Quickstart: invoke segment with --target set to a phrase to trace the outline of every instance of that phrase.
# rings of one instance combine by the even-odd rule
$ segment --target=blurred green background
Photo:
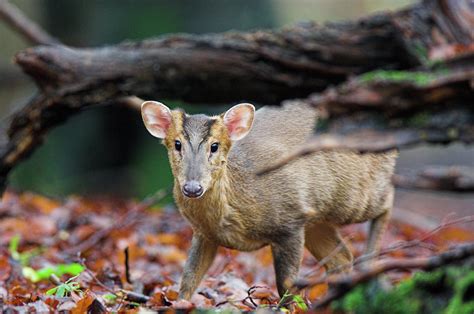
[[[167,0],[152,1],[110,0],[11,0],[17,6],[54,36],[66,44],[79,47],[108,45],[127,40],[139,40],[150,37],[179,32],[200,33],[282,27],[299,21],[310,20],[321,22],[357,18],[379,10],[396,9],[414,2],[409,0],[263,0],[256,1],[238,0],[183,0],[179,1]],[[42,147],[28,160],[15,169],[10,177],[10,187],[21,190],[33,190],[44,194],[56,196],[71,194],[109,194],[124,197],[142,197],[158,189],[171,186],[172,180],[165,151],[158,141],[147,133],[137,112],[129,108],[116,106],[112,107],[98,107],[84,111],[50,133]],[[16,52],[29,46],[21,37],[0,22],[0,113],[2,117],[2,128],[6,127],[11,112],[21,107],[34,93],[35,88],[30,81],[11,61]],[[210,107],[205,105],[191,106],[174,101],[160,99],[171,107],[179,106],[190,112],[209,112],[224,111],[230,104]]]

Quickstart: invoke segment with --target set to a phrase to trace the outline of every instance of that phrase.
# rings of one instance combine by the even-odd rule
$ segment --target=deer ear
[[[245,137],[249,132],[252,126],[254,118],[255,108],[252,104],[243,103],[234,106],[228,110],[225,114],[223,119],[229,133],[230,138],[233,142],[241,139]]]
[[[152,135],[156,137],[161,139],[165,138],[168,130],[172,122],[171,112],[169,108],[163,104],[158,102],[152,101],[145,101],[141,106],[141,110],[142,118],[147,129]]]

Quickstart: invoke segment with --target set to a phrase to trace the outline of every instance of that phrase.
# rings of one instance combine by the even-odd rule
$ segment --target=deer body
[[[319,260],[332,253],[337,246],[343,247],[325,266],[329,271],[352,261],[352,255],[345,245],[337,230],[337,226],[373,220],[367,251],[376,251],[381,233],[384,229],[392,206],[393,190],[390,181],[395,162],[396,152],[363,155],[349,152],[322,152],[303,157],[267,175],[257,176],[257,172],[274,161],[302,145],[312,133],[317,118],[315,109],[300,103],[277,108],[264,107],[253,114],[253,105],[239,105],[229,110],[224,117],[189,116],[177,111],[170,112],[171,118],[166,134],[162,136],[167,147],[175,179],[174,196],[180,212],[191,224],[194,230],[193,241],[188,260],[185,266],[180,292],[181,297],[190,298],[215,257],[218,246],[245,251],[252,251],[267,245],[271,246],[274,260],[278,290],[281,296],[290,286],[297,275],[304,246]],[[180,157],[176,157],[176,139],[186,133],[189,141],[188,151],[195,151],[187,162],[185,148],[180,148]],[[200,163],[209,163],[207,174],[188,166],[201,157]],[[184,182],[194,182],[195,190],[200,190],[197,197],[186,192],[186,185],[193,185]],[[202,148],[207,139],[210,145],[218,143],[220,152]],[[143,107],[145,125],[150,115],[146,116],[146,102]],[[203,149],[202,155],[196,152]]]

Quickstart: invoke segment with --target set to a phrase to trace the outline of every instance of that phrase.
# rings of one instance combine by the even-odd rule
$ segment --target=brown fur
[[[174,196],[180,211],[190,222],[194,231],[193,242],[185,268],[180,290],[180,297],[189,299],[214,259],[217,247],[221,246],[244,251],[253,251],[269,244],[273,251],[278,291],[281,295],[290,287],[297,275],[304,246],[318,259],[323,259],[341,244],[341,248],[325,266],[329,270],[351,262],[352,255],[336,229],[342,225],[373,220],[367,251],[377,250],[380,237],[386,226],[393,200],[393,190],[390,180],[395,164],[396,152],[362,155],[350,152],[320,152],[299,159],[265,176],[255,176],[256,172],[301,145],[312,134],[316,116],[315,110],[303,104],[292,104],[281,108],[264,107],[256,112],[254,123],[250,133],[242,140],[232,143],[222,117],[208,117],[209,132],[204,135],[206,145],[216,142],[220,144],[218,153],[202,163],[203,171],[200,179],[207,191],[199,198],[186,198],[181,191],[186,175],[185,153],[181,154],[174,149],[174,140],[186,141],[184,131],[185,127],[195,124],[195,128],[204,134],[205,125],[203,116],[187,116],[179,111],[172,111],[172,124],[164,140],[167,147],[175,181]]]

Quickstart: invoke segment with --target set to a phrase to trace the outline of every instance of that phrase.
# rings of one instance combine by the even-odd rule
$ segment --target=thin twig
[[[129,248],[128,246],[124,249],[125,261],[124,260],[125,268],[125,274],[126,280],[129,284],[133,284],[132,283],[130,275],[129,260]]]
[[[399,249],[405,249],[420,245],[429,238],[440,231],[444,229],[453,225],[465,223],[472,222],[474,221],[474,215],[466,216],[455,220],[449,221],[444,222],[435,228],[426,233],[419,238],[414,240],[400,242],[386,248],[376,253],[372,253],[363,255],[354,260],[354,265],[355,265],[371,259],[385,255]]]
[[[342,135],[334,134],[314,135],[305,142],[282,158],[258,171],[257,175],[263,175],[276,170],[297,159],[317,152],[326,151],[356,151],[362,153],[380,153],[389,151],[406,143],[397,142],[395,136],[390,132],[371,132],[370,141],[367,140],[368,136],[365,136],[364,132],[360,132],[360,134],[356,133],[355,135]]]
[[[135,292],[122,289],[116,290],[114,290],[108,287],[96,277],[93,273],[87,266],[85,263],[85,260],[81,258],[79,261],[80,263],[84,268],[86,273],[90,275],[96,283],[107,291],[121,298],[121,303],[125,300],[130,302],[145,303],[151,298],[143,294]]]
[[[334,300],[343,296],[353,288],[359,284],[366,282],[382,273],[392,270],[401,269],[421,269],[428,270],[440,267],[454,262],[461,261],[474,256],[474,243],[460,245],[448,251],[435,256],[416,258],[392,259],[386,260],[369,269],[366,269],[360,272],[332,276],[326,280],[321,280],[316,284],[328,283],[331,289],[326,296],[312,305],[313,309],[324,307]]]
[[[250,287],[247,292],[247,296],[242,300],[242,302],[244,305],[252,307],[254,309],[256,309],[258,306],[253,299],[253,297],[251,295],[251,289],[254,287]],[[248,305],[247,300],[249,300],[251,304],[249,304]]]
[[[448,227],[458,224],[466,223],[474,221],[474,215],[467,216],[457,219],[444,222],[435,228],[426,233],[419,238],[414,240],[398,242],[390,246],[375,253],[366,254],[359,257],[354,260],[353,267],[368,260],[369,260],[383,256],[387,254],[398,250],[410,248],[416,246],[424,246],[426,240],[440,231]],[[314,280],[298,280],[295,284],[295,289],[300,290],[317,285],[323,282],[329,278],[336,273],[340,272],[342,269],[347,267],[347,265],[342,265],[330,271],[329,271],[324,275]],[[339,250],[337,246],[332,252]],[[430,246],[427,246],[428,249],[434,249]]]
[[[129,301],[139,303],[145,303],[149,301],[150,299],[150,297],[142,294],[140,293],[135,292],[121,289],[118,294],[122,294],[124,295],[126,300]]]
[[[51,282],[52,283],[57,286],[63,283],[61,281],[59,278],[56,274],[55,275],[54,273],[50,275],[49,279]]]
[[[96,283],[107,291],[113,294],[115,294],[115,291],[107,286],[101,281],[95,275],[87,266],[85,263],[85,259],[83,258],[79,258],[79,262],[84,268],[84,270]]]
[[[150,207],[163,199],[169,195],[169,189],[164,190],[160,190],[154,194],[150,196],[145,199],[119,218],[118,219],[117,223],[107,228],[98,231],[90,237],[85,240],[78,245],[65,250],[63,253],[67,255],[74,254],[78,252],[82,252],[86,251],[90,249],[96,245],[112,233],[113,231],[131,226],[137,223],[143,212]]]
[[[268,289],[268,287],[264,286],[251,286],[247,291],[247,296],[240,302],[246,306],[248,306],[254,309],[258,308],[258,304],[254,301],[254,299],[252,295],[257,289]],[[247,300],[249,300],[251,304],[247,303]]]
[[[5,23],[11,26],[11,28],[19,33],[24,37],[31,43],[35,45],[55,45],[60,44],[59,40],[58,40],[50,35],[39,26],[23,14],[17,7],[10,3],[6,0],[0,0],[0,19],[3,19]]]

